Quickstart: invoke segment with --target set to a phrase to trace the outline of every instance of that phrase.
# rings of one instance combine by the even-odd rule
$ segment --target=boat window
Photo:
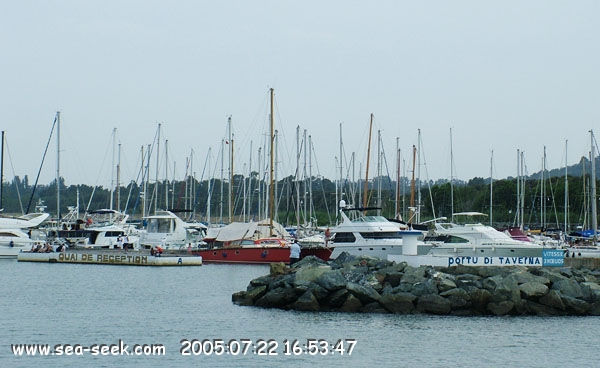
[[[366,239],[401,239],[403,235],[399,232],[363,232],[365,233],[360,232],[361,236]]]
[[[381,216],[361,216],[351,221],[354,222],[388,222],[388,221],[385,217]]]
[[[150,218],[148,223],[147,232],[150,233],[167,233],[172,232],[172,228],[171,224],[172,220],[168,218]]]
[[[334,237],[333,240],[334,243],[353,243],[357,240],[356,239],[353,233],[347,232],[337,232]]]
[[[466,239],[459,237],[455,236],[451,235],[453,236],[449,236],[446,240],[446,243],[467,243],[470,242]]]
[[[115,237],[122,236],[124,233],[121,231],[106,231],[105,236],[106,237]]]

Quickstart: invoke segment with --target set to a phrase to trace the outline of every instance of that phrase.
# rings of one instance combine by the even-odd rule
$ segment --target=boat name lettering
[[[542,265],[541,257],[480,257],[463,256],[459,257],[448,257],[448,266],[467,265],[503,265]]]

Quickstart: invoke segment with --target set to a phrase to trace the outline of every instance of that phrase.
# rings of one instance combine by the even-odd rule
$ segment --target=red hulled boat
[[[204,263],[228,263],[265,264],[275,262],[289,263],[290,255],[289,240],[292,236],[279,224],[273,222],[273,228],[269,231],[270,225],[264,221],[256,223],[243,223],[235,222],[220,228],[210,228],[205,238],[206,246],[191,251],[194,255],[201,255]],[[328,261],[334,248],[323,246],[312,246],[310,247],[301,247],[301,258],[312,255]]]

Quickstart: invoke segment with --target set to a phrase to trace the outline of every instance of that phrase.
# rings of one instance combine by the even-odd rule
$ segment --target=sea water
[[[211,367],[304,367],[309,365],[335,367],[572,367],[592,367],[598,364],[597,342],[600,329],[600,317],[451,317],[447,316],[360,314],[300,312],[237,306],[232,303],[231,296],[236,291],[245,290],[250,280],[269,273],[268,266],[206,264],[199,267],[149,267],[32,263],[0,260],[0,367],[65,367],[159,366],[178,367],[200,366]],[[15,346],[48,345],[54,355],[34,355],[15,352]],[[133,355],[133,345],[140,347],[142,355]],[[219,344],[232,349],[226,351]]]

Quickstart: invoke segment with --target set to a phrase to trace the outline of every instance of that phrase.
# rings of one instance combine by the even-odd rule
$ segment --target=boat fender
[[[222,257],[226,258],[227,256],[227,252],[222,252]]]
[[[261,254],[262,259],[263,258],[267,258],[266,257],[268,253],[268,250],[264,250]]]

